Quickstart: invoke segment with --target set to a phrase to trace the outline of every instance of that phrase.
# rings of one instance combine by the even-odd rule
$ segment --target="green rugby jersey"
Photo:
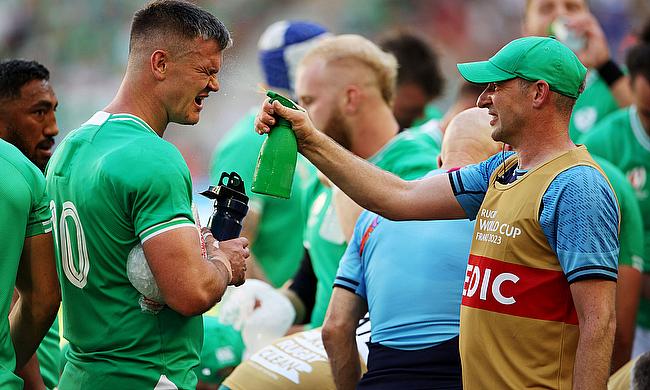
[[[569,125],[569,134],[574,143],[582,143],[586,134],[590,132],[595,125],[609,114],[619,109],[619,107],[608,86],[595,70],[590,70],[587,76],[585,84],[585,89],[577,100],[573,109],[571,119]]]
[[[318,179],[314,178],[305,194],[305,202],[309,213],[305,230],[305,245],[310,253],[313,269],[318,281],[317,284],[316,299],[310,322],[310,327],[317,327],[322,325],[329,302],[339,262],[347,246],[336,215],[334,208],[330,207],[332,195],[331,189],[322,185]],[[368,159],[369,162],[404,179],[409,180],[420,178],[432,170],[437,168],[437,150],[418,136],[406,131],[398,134],[378,152]]]
[[[644,250],[643,257],[645,261],[644,272],[650,272],[650,217],[650,186],[647,180],[647,174],[650,170],[650,137],[647,130],[643,126],[637,114],[636,107],[632,106],[617,111],[598,124],[584,139],[584,143],[592,154],[603,157],[615,165],[624,173],[634,189],[639,205],[644,228]],[[638,325],[650,330],[650,302],[642,298],[637,317]]]
[[[635,195],[635,191],[627,180],[624,174],[614,165],[600,156],[594,156],[594,160],[598,163],[609,180],[615,192],[619,205],[621,217],[620,225],[619,242],[620,249],[619,256],[619,265],[623,265],[630,266],[642,272],[646,269],[650,269],[644,262],[644,243],[643,222],[641,212]]]
[[[440,128],[440,123],[438,119],[431,119],[417,126],[412,127],[406,130],[414,137],[420,139],[429,145],[435,152],[436,157],[440,153],[443,135],[442,131]]]
[[[41,373],[44,383],[48,389],[55,389],[58,385],[60,375],[59,370],[61,355],[58,316],[57,316],[44,338],[36,352]]]
[[[419,126],[431,120],[439,120],[443,117],[443,113],[431,102],[430,102],[424,107],[424,111],[422,117],[418,118],[411,124],[411,128]]]
[[[19,264],[24,244],[25,238],[51,232],[51,217],[49,205],[49,199],[46,193],[45,180],[41,172],[14,146],[0,139],[0,176],[2,180],[0,192],[0,262],[1,266],[0,281],[0,389],[22,389],[24,382],[13,373],[15,366],[15,351],[11,340],[8,317]]]
[[[69,134],[56,150],[47,169],[47,187],[53,202],[52,213],[57,225],[54,230],[60,283],[62,292],[64,336],[70,343],[68,359],[60,381],[60,389],[138,389],[171,388],[194,389],[197,380],[192,368],[198,365],[203,333],[202,316],[186,317],[166,307],[157,314],[143,313],[139,304],[140,295],[127,279],[126,262],[128,254],[135,245],[165,231],[185,226],[194,226],[191,210],[191,179],[189,169],[176,147],[161,138],[142,120],[132,115],[98,112],[87,122]]]
[[[269,281],[275,287],[280,287],[296,273],[303,254],[303,215],[301,199],[302,184],[311,174],[306,168],[303,157],[299,156],[292,185],[291,197],[287,199],[280,199],[251,192],[252,180],[261,146],[266,138],[254,132],[254,122],[257,110],[247,113],[226,135],[214,151],[210,174],[212,184],[218,182],[222,172],[237,172],[242,178],[246,187],[246,192],[250,199],[249,206],[260,214],[256,237],[252,241],[251,250]]]

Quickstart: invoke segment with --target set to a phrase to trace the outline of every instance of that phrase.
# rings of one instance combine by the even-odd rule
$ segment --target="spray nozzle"
[[[276,100],[280,102],[283,106],[294,109],[297,109],[297,105],[292,100],[281,95],[271,90],[268,90],[266,94],[271,100],[271,103]]]

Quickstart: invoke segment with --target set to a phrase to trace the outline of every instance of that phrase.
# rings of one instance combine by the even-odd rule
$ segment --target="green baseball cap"
[[[559,41],[552,37],[525,37],[511,41],[487,61],[483,61],[457,64],[458,69],[463,78],[472,83],[482,84],[509,80],[515,78],[520,78],[530,81],[544,80],[548,83],[552,91],[574,98],[579,96],[587,70],[572,51]]]
[[[225,378],[220,374],[220,370],[227,367],[235,367],[241,363],[243,352],[245,348],[240,332],[236,330],[231,326],[222,323],[216,318],[204,315],[203,317],[204,325],[204,342],[201,354],[201,360],[199,366],[195,368],[195,372],[199,380],[206,383],[218,384],[222,382]]]

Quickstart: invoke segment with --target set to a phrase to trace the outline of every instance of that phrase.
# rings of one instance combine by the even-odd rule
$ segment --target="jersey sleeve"
[[[482,203],[489,184],[489,180],[493,172],[509,157],[515,153],[509,152],[507,153],[499,153],[482,162],[464,167],[459,170],[452,171],[448,173],[449,179],[454,195],[470,220],[474,220]]]
[[[620,245],[619,264],[630,266],[644,273],[644,245],[643,222],[640,208],[633,189],[627,182],[622,182],[626,185],[626,189],[617,193],[621,210],[621,227],[619,237]]]
[[[340,262],[333,286],[343,288],[356,294],[365,300],[366,296],[365,282],[363,274],[363,261],[361,253],[365,233],[371,226],[373,218],[377,216],[365,210],[360,216],[355,227],[351,240]]]
[[[191,210],[191,179],[189,170],[179,151],[172,144],[153,144],[150,148],[141,150],[142,154],[139,164],[132,166],[130,173],[126,175],[121,174],[117,183],[126,187],[124,191],[129,194],[126,208],[131,214],[135,233],[143,243],[148,239],[166,231],[185,226],[195,226]]]
[[[567,170],[558,175],[549,186],[542,199],[542,209],[540,215],[540,224],[552,249],[554,249],[567,279],[570,283],[586,279],[599,279],[616,280],[619,248],[618,231],[619,213],[614,193],[603,175],[593,167],[579,166]]]
[[[52,228],[50,203],[50,199],[46,191],[46,187],[45,180],[41,173],[35,173],[33,182],[31,186],[33,197],[25,235],[26,237],[30,237],[51,232]]]

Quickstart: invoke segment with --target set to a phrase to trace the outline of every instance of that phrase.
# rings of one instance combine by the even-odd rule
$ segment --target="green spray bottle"
[[[260,150],[252,182],[252,192],[287,199],[290,197],[297,158],[297,141],[289,121],[276,115],[276,124],[271,129]],[[272,102],[276,100],[286,107],[296,109],[296,104],[289,99],[269,89],[266,93]]]

